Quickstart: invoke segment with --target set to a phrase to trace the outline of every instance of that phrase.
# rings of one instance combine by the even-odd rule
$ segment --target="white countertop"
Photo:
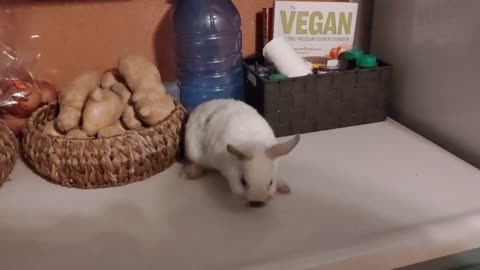
[[[218,176],[210,175],[198,181],[187,181],[179,178],[179,165],[145,181],[117,188],[94,190],[76,190],[53,185],[39,178],[19,160],[9,182],[0,189],[0,269],[11,270],[33,269],[38,270],[130,269],[235,270],[258,270],[390,269],[480,246],[480,171],[393,121],[314,133],[304,135],[298,147],[282,161],[280,172],[289,180],[293,193],[287,196],[278,196],[264,209],[249,209],[228,193],[226,185]]]

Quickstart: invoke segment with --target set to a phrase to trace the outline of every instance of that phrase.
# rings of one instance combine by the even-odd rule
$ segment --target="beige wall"
[[[3,39],[7,35],[9,40],[21,48],[35,48],[41,52],[41,59],[35,68],[39,75],[61,85],[72,76],[85,69],[105,70],[114,66],[118,56],[127,53],[138,52],[156,60],[164,79],[170,81],[175,79],[175,59],[173,45],[172,21],[170,15],[172,5],[171,0],[85,0],[78,1],[56,0],[4,0],[0,2],[2,11],[9,10],[7,15],[4,11],[0,17],[0,23]],[[244,47],[244,55],[249,56],[255,53],[257,39],[257,29],[256,18],[263,7],[273,6],[273,0],[233,0],[241,14],[243,21]],[[26,38],[33,34],[41,36],[33,41]]]

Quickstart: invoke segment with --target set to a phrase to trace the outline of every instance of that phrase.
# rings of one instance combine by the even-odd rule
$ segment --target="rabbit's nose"
[[[265,206],[265,202],[261,201],[249,201],[248,205],[250,206],[248,207],[256,208],[260,208],[264,206]]]

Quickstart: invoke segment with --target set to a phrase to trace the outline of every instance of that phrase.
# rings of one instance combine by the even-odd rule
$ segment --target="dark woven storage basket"
[[[274,81],[267,80],[260,77],[249,64],[254,61],[245,62],[246,72],[246,93],[247,103],[255,107],[271,125],[277,136],[285,136],[297,133],[304,133],[383,121],[387,118],[387,110],[391,88],[392,70],[390,66],[383,63],[377,68],[365,69],[359,69],[307,76]]]
[[[121,135],[98,139],[73,139],[43,134],[41,131],[45,123],[53,119],[56,114],[57,107],[53,105],[43,107],[35,111],[29,120],[22,140],[25,158],[35,171],[49,181],[63,186],[87,189],[110,187],[123,185],[143,180],[164,170],[174,163],[178,154],[186,114],[184,109],[177,101],[175,109],[165,120],[154,126],[137,130],[131,130]]]
[[[15,136],[11,130],[6,126],[4,122],[0,120],[0,188],[4,183],[8,178],[8,177],[12,171],[16,161],[18,155],[18,151],[19,147],[18,142]]]

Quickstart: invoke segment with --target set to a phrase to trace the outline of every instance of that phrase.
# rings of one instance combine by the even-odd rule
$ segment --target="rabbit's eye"
[[[248,188],[248,185],[244,177],[241,177],[241,183],[242,185],[245,189]]]
[[[268,189],[269,188],[272,186],[273,182],[273,181],[272,179],[269,183]]]

